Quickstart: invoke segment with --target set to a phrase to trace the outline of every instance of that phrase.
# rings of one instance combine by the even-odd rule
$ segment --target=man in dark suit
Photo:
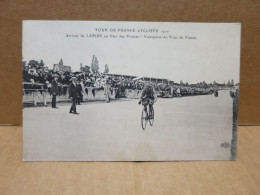
[[[75,114],[80,114],[78,113],[77,113],[76,108],[77,99],[78,93],[76,80],[78,79],[76,77],[72,77],[71,81],[72,81],[69,87],[69,97],[72,101],[72,105],[70,109],[69,113]]]
[[[76,86],[77,88],[77,96],[78,94],[77,99],[77,103],[79,106],[82,101],[83,103],[83,97],[82,93],[83,89],[80,83],[80,79],[78,79],[77,82]]]
[[[52,108],[57,108],[56,105],[56,97],[59,91],[58,89],[58,85],[57,81],[58,79],[58,75],[54,75],[54,79],[51,83],[51,89],[50,91],[52,95]]]

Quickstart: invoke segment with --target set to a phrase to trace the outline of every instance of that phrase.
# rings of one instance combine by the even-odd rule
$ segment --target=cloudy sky
[[[32,59],[37,60],[43,60],[46,66],[53,69],[53,64],[58,63],[62,57],[65,65],[71,66],[73,71],[78,71],[81,62],[84,65],[91,65],[92,57],[94,54],[99,62],[100,71],[103,71],[105,64],[108,64],[111,73],[162,78],[170,79],[176,82],[183,80],[184,82],[195,83],[205,80],[207,82],[226,82],[234,78],[235,83],[239,82],[240,44],[240,24],[236,23],[179,23],[137,22],[116,22],[74,21],[23,21],[23,60],[28,61]],[[101,33],[102,37],[90,37]],[[137,36],[140,38],[130,38],[129,36]],[[145,38],[145,36],[155,36],[152,38]],[[177,37],[177,39],[170,39],[170,37]],[[120,39],[120,35],[126,36]],[[166,35],[167,39],[162,38]],[[116,32],[110,32],[111,29]],[[183,39],[179,39],[182,35]],[[111,35],[116,36],[112,38]]]

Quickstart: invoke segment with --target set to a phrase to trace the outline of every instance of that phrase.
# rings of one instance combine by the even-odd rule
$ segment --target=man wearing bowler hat
[[[77,79],[76,77],[72,77],[71,79],[71,83],[69,87],[69,97],[72,101],[72,105],[70,109],[69,113],[75,114],[80,114],[78,113],[77,113],[76,108],[77,98],[78,94],[77,87],[77,82],[76,84]]]
[[[56,97],[58,93],[58,85],[57,81],[58,79],[58,75],[55,74],[54,77],[54,79],[51,83],[51,88],[50,92],[52,95],[52,108],[57,108],[56,105]]]

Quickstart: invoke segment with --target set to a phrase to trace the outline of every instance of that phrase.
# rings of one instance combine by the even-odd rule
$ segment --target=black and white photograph
[[[217,160],[236,160],[240,62],[241,23],[199,23],[149,22],[89,21],[23,20],[22,43],[23,129],[23,161],[184,161]]]

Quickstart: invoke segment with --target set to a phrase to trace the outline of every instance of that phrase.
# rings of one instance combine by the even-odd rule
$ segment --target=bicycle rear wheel
[[[152,106],[150,110],[149,108],[149,122],[151,126],[153,125],[154,121],[154,110]]]
[[[146,112],[143,108],[141,118],[141,123],[143,130],[145,130],[147,122],[147,110]]]

